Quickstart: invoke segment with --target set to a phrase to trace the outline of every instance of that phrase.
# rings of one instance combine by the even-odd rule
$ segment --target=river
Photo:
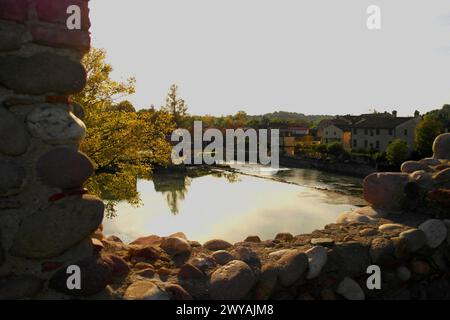
[[[243,241],[248,235],[257,235],[262,239],[271,239],[279,232],[288,232],[295,234],[308,233],[335,221],[338,214],[365,204],[361,197],[362,179],[323,172],[311,169],[283,169],[277,170],[240,164],[232,166],[239,173],[230,173],[219,169],[200,174],[194,171],[185,175],[176,174],[155,176],[152,180],[137,179],[137,187],[141,200],[141,206],[135,207],[124,201],[119,202],[116,207],[117,216],[104,220],[103,226],[105,235],[117,235],[126,243],[139,237],[153,234],[165,236],[181,231],[191,240],[202,242],[215,238],[219,238],[232,242]]]

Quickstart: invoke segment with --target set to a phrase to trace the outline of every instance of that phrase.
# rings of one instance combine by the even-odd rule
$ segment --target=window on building
[[[364,142],[364,147],[367,148],[368,146],[368,142],[366,139]]]
[[[393,135],[393,130],[391,129],[389,129],[389,135]]]
[[[374,134],[373,130],[370,130],[370,136],[373,136]]]
[[[408,133],[407,129],[404,129],[404,135],[406,136]]]
[[[358,132],[358,129],[356,128],[353,129],[355,136]]]
[[[353,141],[353,147],[356,148],[357,146],[357,141],[355,138]]]
[[[376,149],[379,149],[380,147],[380,143],[377,139],[376,144]]]
[[[373,143],[370,143],[370,149],[373,149]]]
[[[336,132],[334,132],[334,136],[336,136]]]
[[[364,129],[364,134],[367,135],[368,134],[368,130],[366,129]]]
[[[376,135],[380,135],[380,129],[376,129]]]
[[[328,131],[326,131],[326,135],[328,135]]]

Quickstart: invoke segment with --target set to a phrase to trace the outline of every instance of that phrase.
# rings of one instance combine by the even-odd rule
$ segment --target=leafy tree
[[[430,115],[426,115],[419,123],[417,126],[416,131],[415,141],[416,149],[421,157],[427,157],[432,155],[432,147],[434,139],[442,132],[442,123],[435,117]]]
[[[398,166],[399,165],[406,160],[408,156],[408,152],[409,152],[407,143],[403,140],[399,139],[395,139],[387,148],[386,153],[386,157],[389,163],[392,165]]]
[[[161,108],[172,115],[175,122],[177,128],[183,127],[187,114],[187,106],[184,100],[178,97],[178,86],[174,84],[170,87],[168,94],[166,98],[166,104]]]
[[[116,102],[124,97],[134,93],[134,79],[130,78],[124,82],[113,81],[110,77],[112,66],[105,62],[106,52],[100,49],[93,49],[83,58],[83,63],[87,71],[87,84],[84,90],[73,97],[74,101],[82,105],[85,109],[85,117],[84,121],[87,127],[87,135],[81,146],[81,150],[89,156],[95,165],[95,175],[87,182],[86,186],[90,192],[108,200],[107,214],[114,214],[114,203],[120,200],[126,200],[133,204],[139,204],[139,196],[136,190],[136,178],[150,176],[152,164],[169,164],[171,147],[166,138],[174,128],[174,123],[171,115],[166,112],[151,110],[136,112],[132,104],[128,101]]]

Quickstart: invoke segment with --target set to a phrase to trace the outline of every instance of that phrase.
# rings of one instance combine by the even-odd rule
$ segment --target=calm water
[[[361,179],[326,173],[308,169],[283,169],[278,171],[250,166],[236,166],[243,174],[231,174],[216,172],[212,174],[164,175],[154,177],[153,181],[138,179],[137,186],[142,202],[141,207],[134,207],[125,202],[120,202],[117,206],[117,217],[104,220],[104,231],[106,235],[115,234],[128,243],[138,237],[154,234],[164,236],[181,231],[185,233],[189,239],[203,242],[213,238],[219,238],[234,242],[241,241],[249,235],[258,235],[263,239],[273,238],[277,232],[289,232],[293,234],[307,233],[334,221],[339,213],[363,204],[360,198],[361,188]],[[326,191],[321,189],[334,190],[339,192]]]

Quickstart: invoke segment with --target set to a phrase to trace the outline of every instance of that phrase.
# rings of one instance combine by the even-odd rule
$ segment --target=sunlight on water
[[[117,207],[117,217],[104,220],[104,232],[108,235],[115,234],[128,243],[138,237],[154,234],[164,236],[181,231],[191,240],[202,242],[215,238],[220,238],[232,242],[242,241],[249,235],[259,235],[261,239],[271,239],[279,232],[289,232],[293,234],[307,233],[333,222],[339,213],[354,208],[358,200],[352,196],[323,191],[308,187],[238,174],[237,181],[231,182],[223,177],[208,175],[196,178],[183,177],[185,183],[178,184],[174,187],[166,187],[171,184],[164,179],[164,187],[160,186],[161,182],[139,180],[137,187],[144,205],[136,208],[123,201]],[[292,173],[284,178],[288,180],[300,179],[291,170],[287,170]],[[327,184],[321,181],[317,184]]]

